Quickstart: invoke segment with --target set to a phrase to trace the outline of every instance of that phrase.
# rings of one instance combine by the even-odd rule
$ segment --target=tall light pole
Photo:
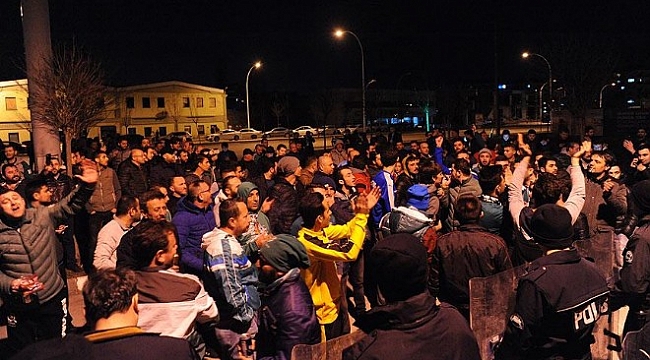
[[[247,74],[246,81],[246,99],[247,119],[247,127],[250,128],[250,118],[249,97],[249,78],[251,73],[253,69],[260,68],[262,64],[258,61],[252,65]]]
[[[549,76],[548,85],[550,98],[549,96],[549,105],[552,110],[553,86],[552,75],[552,71],[551,66],[548,60],[543,56],[539,54],[535,53],[523,52],[521,56],[524,60],[532,56],[536,56],[542,59],[546,64],[548,68]]]
[[[365,65],[364,52],[362,44],[360,40],[356,34],[350,31],[338,29],[333,34],[338,38],[342,38],[346,33],[352,35],[356,40],[359,46],[361,54],[361,77],[362,99],[362,114],[363,132],[366,133],[366,93],[365,70]]]
[[[603,99],[603,93],[606,88],[610,86],[614,87],[617,84],[614,82],[606,84],[600,89],[599,98],[599,109],[602,109]]]

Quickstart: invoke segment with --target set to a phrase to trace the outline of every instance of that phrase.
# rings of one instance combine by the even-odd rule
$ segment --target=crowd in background
[[[4,317],[8,318],[8,354],[39,340],[62,337],[70,327],[65,270],[87,273],[90,279],[84,291],[89,331],[83,338],[94,345],[86,349],[94,354],[138,354],[129,338],[140,339],[144,331],[187,341],[155,345],[180,358],[211,356],[230,358],[288,359],[295,344],[314,344],[350,333],[351,316],[366,336],[345,352],[345,358],[410,358],[479,359],[479,348],[470,329],[470,278],[489,276],[523,264],[528,268],[517,289],[517,303],[496,353],[497,358],[588,358],[594,322],[602,315],[627,304],[630,308],[625,332],[642,329],[650,303],[645,299],[648,290],[646,217],[650,216],[650,148],[643,127],[619,144],[595,136],[593,127],[574,137],[562,126],[553,134],[511,134],[508,129],[492,137],[473,126],[463,131],[428,132],[422,140],[405,143],[396,129],[370,137],[359,132],[341,134],[330,151],[315,151],[312,134],[272,148],[266,138],[238,155],[224,142],[217,151],[178,137],[165,140],[145,138],[136,145],[121,137],[116,144],[104,144],[95,138],[75,142],[70,165],[50,156],[39,174],[18,157],[17,145],[5,146],[0,187],[0,284]],[[610,246],[613,258],[612,279],[580,256],[573,244],[578,241]]]

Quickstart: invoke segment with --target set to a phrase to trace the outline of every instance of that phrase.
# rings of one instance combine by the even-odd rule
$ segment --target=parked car
[[[342,131],[334,126],[330,125],[327,125],[327,126],[319,128],[318,131],[319,131],[319,135],[323,135],[323,133],[326,135],[338,135],[342,133]]]
[[[252,128],[244,128],[239,130],[241,139],[256,139],[262,136],[262,132]]]
[[[310,126],[301,126],[293,130],[296,132],[302,137],[306,136],[306,133],[310,131],[313,136],[317,136],[319,133],[318,129],[314,128]]]
[[[271,130],[264,133],[265,136],[270,137],[292,137],[294,133],[294,131],[290,129],[283,127],[276,127]]]
[[[214,142],[233,140],[237,141],[238,140],[240,139],[240,132],[236,130],[230,129],[226,129],[217,133],[208,135],[206,138],[207,141]]]
[[[192,140],[192,136],[189,132],[183,131],[179,132],[173,132],[166,135],[161,138],[166,140],[169,139],[176,137],[177,138],[184,138],[187,140]]]

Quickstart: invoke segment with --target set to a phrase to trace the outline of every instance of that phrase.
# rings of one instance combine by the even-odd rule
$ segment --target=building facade
[[[114,138],[118,134],[139,134],[147,137],[164,136],[172,132],[185,131],[200,139],[207,135],[228,127],[225,90],[177,81],[164,82],[109,89],[107,96],[112,97],[108,102],[108,117],[88,130],[88,137]],[[28,105],[28,84],[26,79],[0,82],[0,140],[20,143],[31,140],[31,120]]]

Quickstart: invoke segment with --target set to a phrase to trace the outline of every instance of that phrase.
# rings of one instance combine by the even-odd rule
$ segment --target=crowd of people
[[[72,156],[72,178],[58,156],[47,157],[45,169],[37,173],[18,158],[15,146],[5,147],[0,190],[0,292],[7,331],[3,354],[18,354],[18,358],[38,358],[52,349],[91,358],[202,358],[207,355],[224,359],[289,359],[294,345],[319,343],[351,333],[351,320],[366,335],[343,353],[345,358],[480,359],[479,347],[470,327],[470,278],[490,276],[523,264],[527,268],[517,287],[515,309],[494,348],[496,359],[590,359],[594,325],[600,317],[627,305],[630,309],[624,332],[641,330],[650,307],[650,262],[650,145],[642,128],[619,144],[608,144],[595,136],[593,127],[574,137],[562,126],[555,134],[512,134],[507,130],[492,137],[473,126],[463,132],[433,130],[420,141],[405,142],[393,127],[387,135],[344,134],[329,151],[315,152],[311,135],[273,148],[265,138],[239,156],[223,142],[219,152],[179,138],[161,140],[144,138],[138,145],[122,138],[110,149],[95,138],[76,142]],[[65,270],[89,274],[83,293],[88,327],[83,335],[71,333]],[[575,241],[590,242],[611,250],[612,266],[605,271],[579,254]]]

